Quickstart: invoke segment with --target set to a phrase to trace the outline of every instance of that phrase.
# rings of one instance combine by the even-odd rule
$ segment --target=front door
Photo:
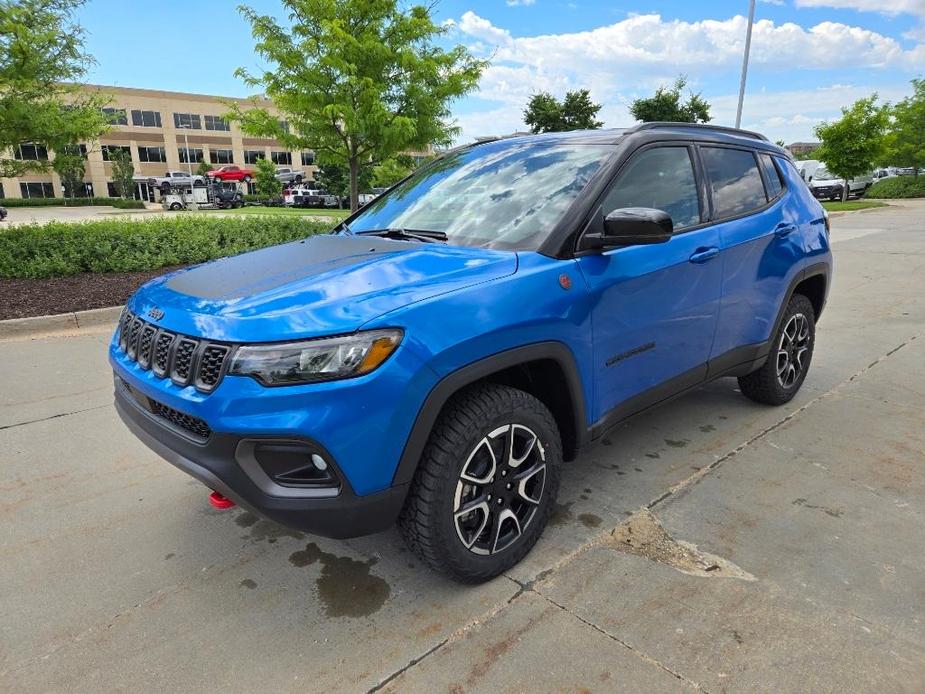
[[[670,213],[675,232],[667,243],[623,247],[579,258],[578,262],[593,298],[594,421],[602,425],[684,388],[695,385],[705,378],[721,298],[722,270],[719,233],[714,226],[703,226],[702,201],[694,170],[691,147],[681,145],[660,145],[639,151],[623,169],[602,203],[602,217],[614,209],[629,207],[650,207]]]

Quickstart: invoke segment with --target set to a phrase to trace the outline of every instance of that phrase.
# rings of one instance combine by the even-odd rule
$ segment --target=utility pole
[[[190,125],[180,124],[179,128],[184,129],[184,140],[189,173],[190,183],[190,200],[189,204],[192,211],[198,211],[198,206],[195,200],[193,173],[191,162],[191,152],[188,145],[188,139],[187,135],[188,131],[192,126]]]
[[[756,0],[750,0],[750,4],[745,45],[741,75],[738,103],[735,124],[736,129],[741,127],[741,120],[745,90],[748,64],[752,32],[755,12]]]

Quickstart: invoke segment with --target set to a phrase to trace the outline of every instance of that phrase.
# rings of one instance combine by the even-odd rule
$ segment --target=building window
[[[102,145],[101,149],[103,161],[112,161],[111,156],[114,151],[122,151],[126,153],[131,157],[131,150],[130,146],[106,145]]]
[[[292,161],[291,152],[285,151],[271,151],[271,159],[274,164],[281,165],[291,165]]]
[[[148,127],[162,127],[161,115],[158,111],[138,110],[132,110],[131,113],[133,126]]]
[[[231,129],[229,122],[223,118],[219,116],[207,115],[203,116],[206,130],[221,131],[230,131]]]
[[[233,150],[229,149],[210,149],[210,162],[213,164],[229,164],[234,163],[233,154]]]
[[[166,162],[166,151],[164,147],[158,146],[138,146],[138,154],[140,162]]]
[[[127,125],[128,123],[126,110],[119,108],[107,108],[101,108],[102,115],[106,118],[108,122],[114,125]]]
[[[301,154],[301,165],[306,166],[313,165],[315,157],[314,152],[307,152],[303,151]]]
[[[196,114],[180,113],[174,113],[174,122],[176,128],[201,129],[201,122],[200,115]]]
[[[92,182],[81,182],[75,189],[73,196],[67,185],[62,182],[62,193],[64,197],[91,198],[93,197],[93,186]]]
[[[203,148],[191,148],[187,149],[182,147],[178,149],[180,163],[198,163],[203,161]]]
[[[256,164],[259,159],[265,159],[266,157],[264,150],[244,150],[244,159],[246,164],[250,164],[252,165]]]
[[[52,182],[23,182],[19,184],[22,198],[51,198],[55,197]]]
[[[283,132],[288,133],[290,132],[290,127],[288,121],[284,120],[279,120],[278,123]]]
[[[15,159],[22,160],[48,160],[48,155],[47,148],[43,145],[32,143],[22,143],[14,152]]]

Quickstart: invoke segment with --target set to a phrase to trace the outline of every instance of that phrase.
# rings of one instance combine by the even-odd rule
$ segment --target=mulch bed
[[[157,270],[120,273],[87,273],[65,277],[42,279],[16,279],[0,278],[0,320],[62,313],[120,305],[144,282],[177,268],[168,266]]]

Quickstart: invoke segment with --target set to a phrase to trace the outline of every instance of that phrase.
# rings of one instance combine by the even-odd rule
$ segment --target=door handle
[[[707,248],[702,248],[698,250],[690,256],[689,261],[698,264],[704,263],[717,256],[720,251],[718,247],[711,247]]]
[[[797,229],[796,225],[791,223],[782,222],[775,227],[774,232],[775,237],[785,237]]]

